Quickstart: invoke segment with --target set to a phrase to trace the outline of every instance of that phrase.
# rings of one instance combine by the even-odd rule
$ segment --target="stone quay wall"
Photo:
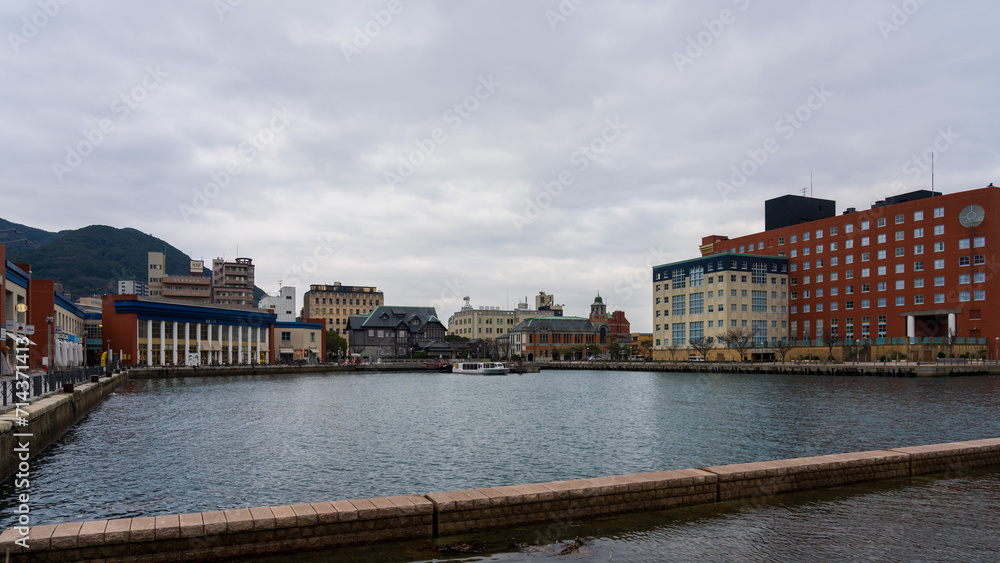
[[[109,376],[99,377],[97,381],[75,385],[71,393],[59,393],[36,400],[19,410],[13,409],[0,416],[0,480],[6,479],[17,472],[23,450],[27,449],[29,461],[60,436],[95,406],[105,397],[113,392],[129,378],[127,372],[117,372]],[[15,436],[15,434],[31,434],[31,436]],[[28,444],[28,448],[19,448],[23,444]]]
[[[959,473],[973,469],[1000,467],[1000,438],[973,441],[700,468],[414,495],[229,510],[201,513],[32,526],[28,531],[27,549],[17,543],[25,531],[10,527],[0,535],[0,551],[13,562],[70,561],[103,561],[107,563],[134,561],[201,561],[279,554],[390,541],[424,539],[526,525],[712,503],[937,473]]]

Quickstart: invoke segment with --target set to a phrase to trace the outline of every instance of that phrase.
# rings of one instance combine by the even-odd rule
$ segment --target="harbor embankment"
[[[974,469],[1000,467],[1000,438],[679,470],[410,495],[169,515],[44,525],[21,529],[9,528],[0,535],[0,549],[12,561],[200,561],[268,555],[390,541],[423,539],[509,527],[705,504],[932,474],[960,474]]]

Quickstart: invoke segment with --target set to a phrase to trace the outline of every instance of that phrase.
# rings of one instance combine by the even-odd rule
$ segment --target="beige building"
[[[551,316],[562,316],[562,306],[554,304],[554,296],[542,292],[536,298],[536,309],[529,309],[527,300],[520,302],[516,310],[507,310],[490,306],[475,308],[471,306],[469,297],[465,297],[465,305],[449,319],[448,328],[448,334],[460,336],[471,339],[478,339],[489,340],[504,336],[523,321],[529,318]]]
[[[255,290],[255,267],[250,258],[237,258],[232,262],[227,262],[221,258],[213,259],[212,274],[212,303],[222,305],[234,305],[252,307],[256,307]]]
[[[305,293],[301,317],[313,319],[327,319],[327,330],[334,330],[338,335],[348,335],[347,322],[349,317],[353,315],[366,315],[385,302],[383,293],[373,286],[354,286],[344,285],[339,282],[335,282],[331,285],[310,285],[310,290]]]
[[[690,348],[691,339],[712,337],[718,345],[720,334],[731,328],[745,328],[754,329],[754,347],[766,347],[788,338],[788,263],[786,257],[723,253],[691,260],[653,267],[654,305],[654,322],[653,345],[654,356],[661,357],[656,351]]]
[[[161,252],[157,252],[149,251],[147,262],[148,267],[147,272],[147,279],[148,295],[157,297],[162,296],[162,279],[165,274],[165,254]]]

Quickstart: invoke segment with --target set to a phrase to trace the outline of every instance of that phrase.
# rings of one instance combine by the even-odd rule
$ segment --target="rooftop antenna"
[[[802,195],[804,197],[806,197],[806,194],[808,190],[808,188],[805,188],[805,187],[801,189]]]
[[[931,157],[931,188],[932,198],[934,195],[935,190],[934,177],[934,152],[932,152]]]

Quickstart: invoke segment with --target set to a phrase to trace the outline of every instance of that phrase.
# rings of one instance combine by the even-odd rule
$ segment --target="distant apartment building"
[[[471,339],[491,340],[508,334],[513,328],[526,319],[534,317],[549,316],[562,316],[562,306],[554,304],[554,296],[542,292],[536,298],[536,309],[529,309],[527,299],[519,303],[517,308],[513,310],[502,309],[496,306],[482,306],[475,308],[471,305],[470,298],[466,296],[464,306],[449,318],[448,329],[448,334],[460,336]]]
[[[212,280],[204,276],[204,262],[200,260],[191,260],[189,264],[189,276],[162,276],[162,296],[169,299],[204,304],[211,303],[212,297]]]
[[[277,317],[277,322],[294,322],[296,317],[295,314],[295,287],[291,286],[282,286],[276,295],[267,295],[258,302],[258,308],[265,310],[273,310]]]
[[[151,251],[147,253],[147,277],[148,295],[158,297],[162,295],[162,278],[165,274],[165,254],[162,252],[155,252]]]
[[[233,262],[228,262],[221,258],[213,259],[212,274],[212,303],[220,305],[233,305],[249,307],[254,307],[256,303],[254,295],[255,286],[254,277],[255,268],[250,258],[236,258]]]
[[[149,296],[149,287],[148,282],[135,280],[118,280],[118,289],[117,294],[123,295],[128,294],[132,294],[142,296]]]
[[[355,315],[366,315],[385,303],[383,293],[373,286],[361,286],[343,285],[340,281],[329,285],[311,285],[310,290],[305,293],[301,314],[302,318],[319,318],[326,319],[327,330],[334,330],[337,334],[348,335],[348,317]]]

